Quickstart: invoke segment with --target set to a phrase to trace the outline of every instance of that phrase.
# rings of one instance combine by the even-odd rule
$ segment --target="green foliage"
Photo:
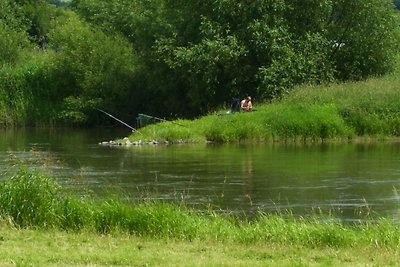
[[[21,6],[15,1],[11,0],[2,0],[0,3],[0,21],[9,27],[9,28],[14,30],[18,32],[23,32],[27,30],[26,20],[24,17]]]
[[[139,94],[141,101],[155,103],[151,108],[138,103],[141,112],[156,114],[183,114],[187,116],[205,113],[218,107],[230,97],[248,94],[256,96],[263,101],[282,97],[296,85],[331,82],[335,79],[362,79],[371,75],[381,74],[391,70],[393,61],[392,56],[397,49],[398,31],[396,14],[389,7],[389,1],[357,1],[350,4],[346,1],[252,1],[248,2],[219,0],[190,2],[161,0],[145,1],[111,1],[75,0],[73,4],[74,10],[91,22],[108,31],[119,31],[131,41],[136,51],[142,66],[136,74],[142,79],[133,83],[147,93]]]
[[[56,5],[58,7],[68,7],[70,4],[72,0],[48,0],[49,3],[52,4]]]
[[[398,49],[399,32],[397,26],[399,17],[394,10],[392,1],[359,0],[351,1],[339,0],[333,2],[333,6],[332,21],[327,29],[329,38],[333,43],[333,48],[329,54],[334,63],[338,78],[342,80],[359,80],[374,75],[379,75],[384,74],[393,68],[393,59]]]
[[[47,53],[45,57],[39,54],[31,54],[29,58],[25,59],[24,63],[13,66],[5,66],[0,69],[0,102],[3,109],[3,114],[8,114],[1,123],[6,124],[33,124],[42,122],[48,124],[53,122],[56,118],[57,111],[60,103],[67,92],[62,80],[59,80],[59,71],[56,66],[55,61],[56,59],[52,53]]]
[[[161,140],[165,140],[165,141],[178,143],[179,142],[193,142],[197,141],[191,129],[186,126],[182,122],[178,121],[176,122],[180,124],[175,124],[171,125],[168,127],[164,127],[158,128],[156,125],[153,129],[154,133],[154,137],[161,137]]]
[[[170,237],[181,239],[190,239],[196,235],[196,215],[191,213],[187,209],[172,205],[159,203],[143,204],[132,206],[118,200],[107,200],[100,205],[95,220],[95,226],[97,231],[101,233],[105,233],[119,229],[140,236],[144,235],[147,236],[167,238]]]
[[[5,64],[9,64],[13,65],[17,62],[23,53],[23,49],[28,48],[29,44],[27,36],[22,32],[18,32],[9,28],[0,20],[0,47],[3,47],[0,51],[0,67]]]
[[[13,65],[20,59],[23,54],[25,49],[30,48],[28,36],[26,32],[25,20],[23,18],[22,11],[17,4],[13,1],[4,0],[0,2],[0,47],[2,48],[0,51],[0,68],[5,64],[9,64]]]
[[[197,109],[201,112],[205,112],[225,100],[227,95],[231,94],[230,89],[232,89],[230,85],[224,88],[219,88],[222,79],[230,80],[234,79],[239,74],[236,68],[232,68],[240,63],[240,57],[245,53],[245,49],[234,36],[225,37],[221,36],[217,36],[210,39],[205,39],[200,43],[187,48],[183,47],[179,48],[172,52],[173,59],[169,58],[164,58],[168,65],[182,74],[181,78],[186,78],[185,83],[191,86],[191,90],[187,93],[189,109]],[[165,53],[171,53],[172,48],[169,40],[163,40],[158,43],[158,50],[160,54]]]
[[[46,3],[46,1],[24,1],[21,6],[21,8],[26,18],[29,22],[29,26],[28,32],[32,40],[43,48],[45,48],[45,40],[48,33],[52,26],[51,27],[52,20],[55,16],[57,10],[53,6]]]
[[[116,108],[128,104],[127,100],[134,91],[129,89],[129,81],[135,69],[135,58],[130,44],[120,35],[108,35],[101,31],[90,26],[71,13],[69,13],[65,21],[56,26],[50,33],[50,44],[52,48],[58,51],[57,56],[58,68],[62,69],[64,73],[61,79],[65,79],[69,93],[63,104],[66,109],[59,115],[64,119],[71,118],[70,122],[75,123],[87,122],[87,112],[83,113],[81,112],[100,105],[112,110]]]
[[[1,122],[3,125],[32,124],[44,122],[47,124],[52,122],[55,117],[54,112],[59,101],[58,97],[64,86],[57,87],[62,83],[58,80],[58,71],[54,66],[54,55],[51,51],[44,53],[35,49],[35,46],[30,43],[28,33],[29,27],[29,20],[26,13],[26,8],[29,3],[21,3],[13,1],[2,1],[0,4],[3,8],[0,12],[0,43],[2,47],[0,54],[0,102]],[[34,2],[39,5],[44,5],[44,2]]]
[[[29,102],[31,98],[28,87],[26,79],[27,74],[30,72],[25,70],[27,69],[21,67],[17,69],[6,66],[0,69],[0,100],[2,109],[1,110],[2,114],[1,119],[2,117],[1,123],[5,125],[9,125],[18,124],[24,122],[28,113],[28,108]]]
[[[132,50],[130,46],[124,39],[117,35],[113,36],[107,36],[100,30],[93,29],[78,18],[71,14],[67,21],[58,26],[51,33],[50,38],[51,46],[60,53],[58,53],[61,67],[71,73],[76,83],[77,91],[83,91],[85,95],[92,96],[102,95],[104,97],[107,92],[111,97],[114,92],[109,90],[114,90],[119,93],[122,89],[117,87],[125,85],[127,75],[132,73],[134,60]]]
[[[181,33],[176,29],[171,36],[156,42],[161,57],[175,73],[179,73],[180,80],[184,78],[182,82],[187,88],[188,101],[192,104],[200,100],[205,101],[198,104],[197,109],[214,107],[229,96],[235,94],[243,95],[246,93],[256,95],[262,99],[280,98],[290,89],[297,84],[327,82],[331,81],[335,78],[346,79],[360,79],[373,74],[386,73],[393,61],[391,57],[396,49],[397,30],[393,31],[397,16],[385,4],[371,1],[349,5],[347,1],[336,1],[334,5],[329,1],[309,1],[301,3],[297,1],[259,1],[244,5],[239,1],[212,1],[195,11],[183,4],[173,6],[198,15],[200,23],[198,35],[186,36],[186,31]],[[354,23],[344,26],[343,21],[334,19],[336,15]],[[379,25],[380,29],[370,27],[370,22]],[[383,31],[387,31],[387,38],[381,40]],[[202,96],[197,92],[196,87],[201,88]],[[342,9],[345,9],[353,14],[342,13]],[[340,48],[335,47],[338,41],[342,44]],[[371,21],[367,16],[372,16],[377,20]],[[315,12],[303,12],[299,10],[312,10]],[[345,54],[348,48],[351,54]],[[352,72],[354,76],[345,76]],[[166,10],[172,7],[167,5]],[[333,13],[334,18],[329,20]],[[363,41],[366,37],[368,41]],[[363,31],[358,30],[362,27]]]
[[[302,1],[292,0],[240,1],[234,0],[186,1],[164,0],[72,0],[68,8],[58,8],[66,1],[19,1],[3,0],[0,5],[0,67],[7,64],[4,71],[18,80],[24,94],[19,94],[23,99],[27,116],[10,106],[20,106],[21,100],[8,93],[0,93],[11,97],[6,100],[16,103],[0,103],[0,109],[6,119],[14,117],[23,122],[59,122],[71,124],[93,124],[97,118],[89,109],[95,105],[114,113],[128,114],[145,113],[163,117],[197,117],[219,108],[231,97],[254,96],[259,102],[281,99],[299,84],[322,84],[334,81],[360,80],[390,72],[393,68],[400,38],[399,17],[391,0],[314,0]],[[37,76],[24,81],[21,71],[33,68],[44,77]],[[9,85],[2,84],[0,90],[8,92]],[[48,108],[37,107],[44,103]]]
[[[218,116],[218,115],[207,118],[202,119],[202,133],[208,141],[219,142],[229,142],[252,141],[262,141],[270,135],[270,131],[266,129],[265,124],[262,118],[260,117],[256,119],[250,119],[251,115],[248,113],[241,114],[236,114],[232,116],[226,115]]]
[[[325,48],[326,44],[326,40],[320,34],[308,34],[296,40],[300,41],[290,45],[292,38],[286,37],[282,44],[275,44],[271,46],[278,48],[271,53],[278,54],[269,66],[261,66],[257,75],[260,80],[260,90],[259,94],[265,99],[280,99],[292,89],[296,84],[312,84],[331,81],[334,79],[333,70],[330,62],[327,60],[328,52]]]
[[[88,116],[94,109],[100,105],[102,101],[101,99],[97,99],[85,98],[69,96],[69,97],[64,98],[62,103],[61,110],[58,115],[58,118],[63,121],[67,124],[83,124],[89,120]]]

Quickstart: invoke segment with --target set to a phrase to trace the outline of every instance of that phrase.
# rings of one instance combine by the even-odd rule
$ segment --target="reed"
[[[56,229],[75,232],[82,231],[104,234],[113,233],[124,233],[135,236],[165,239],[188,240],[231,241],[245,244],[249,243],[268,242],[316,247],[326,246],[331,247],[369,246],[400,247],[400,226],[390,221],[384,219],[350,225],[345,225],[335,220],[328,220],[316,216],[308,219],[296,218],[288,214],[260,214],[253,220],[240,219],[236,217],[220,215],[212,211],[200,212],[181,204],[171,204],[151,201],[143,202],[132,202],[122,196],[116,196],[100,199],[79,197],[61,188],[53,178],[22,168],[10,179],[2,181],[0,188],[0,216],[17,227],[45,229]]]

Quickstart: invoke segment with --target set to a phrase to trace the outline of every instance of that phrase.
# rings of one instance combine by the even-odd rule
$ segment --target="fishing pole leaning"
[[[107,115],[117,121],[131,129],[134,132],[138,132],[137,129],[134,128],[128,124],[119,119],[108,113],[100,109],[96,108],[95,109]]]

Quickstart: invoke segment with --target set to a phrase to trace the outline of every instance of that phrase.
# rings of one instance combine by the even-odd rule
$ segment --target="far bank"
[[[357,140],[369,141],[382,140],[396,140],[400,135],[400,80],[394,76],[388,76],[381,78],[376,78],[361,82],[333,84],[324,86],[303,86],[295,89],[281,100],[268,103],[253,103],[255,111],[249,112],[228,113],[229,107],[200,118],[193,120],[186,120],[164,121],[135,130],[129,137],[117,142],[116,144],[131,144],[136,145],[152,143],[152,144],[205,142],[226,143],[258,143],[281,142],[331,142],[335,141],[346,142]]]

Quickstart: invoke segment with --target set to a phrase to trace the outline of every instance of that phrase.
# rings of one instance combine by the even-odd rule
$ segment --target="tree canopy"
[[[0,42],[4,49],[0,53],[0,73],[7,73],[8,80],[13,80],[24,101],[25,118],[30,117],[32,121],[60,121],[85,124],[95,121],[97,117],[92,108],[103,108],[122,116],[127,115],[131,119],[137,113],[148,113],[165,117],[189,117],[198,116],[229,103],[231,98],[252,95],[258,101],[268,101],[281,98],[296,85],[326,83],[334,81],[361,80],[371,76],[382,75],[391,71],[398,48],[399,34],[399,16],[392,1],[388,0],[215,0],[196,0],[190,1],[172,0],[87,0],[57,1],[19,1],[5,0],[0,3]],[[0,77],[0,112],[14,109],[15,95],[10,93],[10,85]],[[38,113],[38,102],[45,109]],[[50,91],[43,95],[43,90]]]

